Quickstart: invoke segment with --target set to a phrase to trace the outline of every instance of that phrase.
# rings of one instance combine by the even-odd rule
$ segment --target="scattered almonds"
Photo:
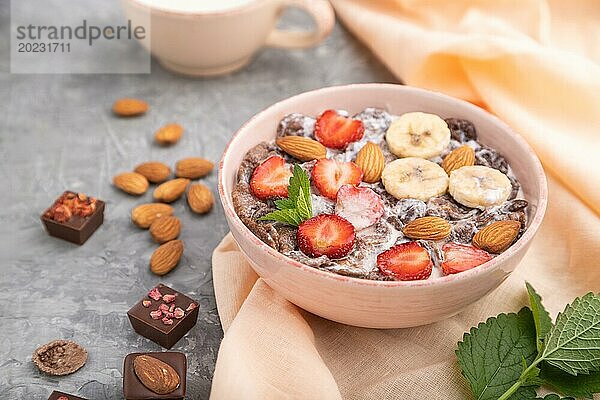
[[[149,186],[149,183],[146,177],[136,172],[127,172],[116,175],[113,179],[113,184],[118,188],[129,194],[136,195],[140,195],[146,192]]]
[[[276,140],[276,144],[286,153],[304,162],[325,158],[328,150],[322,144],[315,140],[301,136],[284,136]]]
[[[164,216],[155,220],[151,225],[149,231],[152,237],[156,242],[161,244],[177,238],[179,236],[181,228],[181,222],[177,217],[173,216]]]
[[[156,188],[153,193],[153,196],[155,200],[168,203],[172,202],[178,199],[185,191],[190,181],[189,179],[181,178],[176,178],[163,183]]]
[[[183,242],[180,240],[173,240],[163,244],[156,249],[152,255],[150,261],[150,268],[153,273],[157,275],[164,275],[168,273],[176,267],[182,255],[184,248]]]
[[[112,109],[113,113],[119,116],[124,117],[131,117],[141,115],[147,111],[149,107],[147,103],[141,100],[133,98],[123,98],[114,102]]]
[[[213,207],[214,201],[214,197],[212,193],[208,187],[199,183],[197,183],[190,186],[187,194],[187,198],[188,204],[191,210],[196,213],[201,214],[207,213]]]
[[[375,183],[380,181],[382,172],[384,168],[385,164],[384,156],[379,146],[372,142],[367,142],[357,154],[355,162],[363,172],[363,181],[369,183]]]
[[[159,218],[163,216],[167,216],[172,215],[174,211],[172,207],[166,204],[160,203],[148,203],[137,206],[133,209],[131,215],[132,222],[139,227],[144,229],[149,228],[154,221]]]
[[[517,236],[521,227],[520,221],[508,220],[494,222],[477,232],[473,238],[472,242],[477,247],[488,252],[498,254],[507,249],[513,242]]]
[[[155,134],[155,141],[159,144],[163,146],[173,145],[178,142],[181,138],[183,134],[184,128],[180,125],[175,123],[171,123],[164,126],[157,130]]]
[[[210,161],[203,158],[197,158],[193,157],[180,160],[176,163],[175,172],[176,176],[180,178],[197,179],[203,177],[207,175],[213,170],[214,164]]]
[[[442,218],[433,216],[424,217],[418,218],[410,222],[404,227],[402,231],[404,235],[412,239],[429,240],[441,240],[447,237],[451,232],[451,227],[448,221]]]
[[[160,183],[165,181],[170,177],[171,171],[169,167],[165,164],[160,162],[154,161],[149,161],[138,165],[134,170],[136,172],[144,176],[149,182],[154,183]]]

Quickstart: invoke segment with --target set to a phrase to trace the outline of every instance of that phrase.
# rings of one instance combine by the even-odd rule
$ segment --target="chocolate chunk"
[[[65,393],[58,391],[53,391],[48,399],[49,400],[86,400],[84,398]]]
[[[63,239],[76,244],[81,245],[90,237],[103,222],[105,203],[102,201],[82,194],[70,191],[66,191],[42,214],[41,219],[49,235]]]
[[[127,355],[124,360],[123,371],[123,395],[126,400],[159,399],[166,399],[177,400],[184,399],[186,392],[186,385],[187,363],[185,354],[178,352],[151,352],[147,353],[132,353]],[[166,394],[158,394],[147,387],[143,383],[136,374],[134,366],[134,361],[139,356],[148,356],[161,361],[174,369],[179,378],[179,384],[176,389]]]
[[[128,317],[133,328],[137,333],[155,342],[165,348],[169,349],[191,329],[196,324],[198,316],[198,303],[192,299],[160,283],[159,285],[132,307],[127,313]],[[150,306],[145,306],[144,301],[152,300]]]
[[[32,360],[41,371],[51,375],[60,376],[73,373],[82,367],[86,363],[87,357],[87,351],[75,342],[66,340],[55,340],[37,348],[33,355]]]
[[[481,148],[475,151],[475,159],[476,157],[475,165],[480,165],[496,169],[505,174],[509,173],[508,172],[508,164],[504,157],[502,156],[496,151],[486,146],[482,146]]]
[[[285,116],[279,123],[277,129],[277,137],[290,136],[299,136],[312,137],[314,132],[314,126],[316,121],[314,118],[298,113],[293,113]]]
[[[463,119],[453,118],[448,118],[444,120],[447,123],[450,130],[452,139],[456,140],[462,143],[472,140],[476,140],[477,136],[476,129],[472,122]]]

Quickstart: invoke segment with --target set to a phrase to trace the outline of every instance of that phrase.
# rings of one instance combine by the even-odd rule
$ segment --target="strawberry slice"
[[[334,110],[325,110],[318,118],[316,122],[314,134],[317,140],[326,147],[334,149],[344,149],[349,143],[357,141],[363,137],[364,129],[362,121],[349,118],[340,115]]]
[[[254,196],[262,200],[274,199],[288,196],[288,191],[289,179],[292,175],[290,168],[282,157],[276,156],[272,156],[256,167],[250,180],[250,187]]]
[[[311,257],[318,257],[324,255],[332,259],[336,259],[344,257],[352,250],[355,240],[355,230],[352,224],[340,216],[329,214],[320,214],[301,223],[298,229],[297,236],[297,240],[298,246],[303,253]]]
[[[462,244],[454,242],[443,244],[442,250],[444,254],[444,260],[441,265],[443,273],[447,275],[459,273],[476,267],[492,259],[491,255],[485,251],[470,245]]]
[[[335,213],[352,223],[356,230],[364,229],[377,223],[384,213],[384,206],[382,198],[370,188],[358,187],[351,185],[342,185],[337,193],[337,200]]]
[[[354,162],[343,162],[331,159],[319,159],[313,167],[312,174],[313,183],[322,195],[336,201],[338,191],[341,186],[346,184],[357,185],[361,182],[363,174],[362,170]]]
[[[407,242],[395,246],[377,256],[377,265],[382,273],[395,279],[405,281],[426,279],[431,275],[433,263],[427,250],[421,246],[416,242]]]

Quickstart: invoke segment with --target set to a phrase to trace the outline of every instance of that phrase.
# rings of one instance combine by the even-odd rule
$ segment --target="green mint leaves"
[[[303,221],[312,217],[312,205],[310,191],[310,181],[305,171],[298,165],[294,165],[293,174],[289,179],[288,198],[284,199],[276,200],[275,204],[278,209],[258,219],[264,221],[275,221],[295,226],[299,226]]]
[[[465,334],[456,351],[457,358],[463,374],[469,383],[475,398],[479,400],[536,399],[536,388],[544,385],[552,388],[564,396],[592,398],[594,393],[600,393],[600,295],[588,294],[576,299],[559,314],[554,325],[539,296],[531,285],[526,283],[531,308],[525,307],[516,314],[504,314],[491,318],[475,327]],[[562,399],[556,395],[547,395],[545,399]]]

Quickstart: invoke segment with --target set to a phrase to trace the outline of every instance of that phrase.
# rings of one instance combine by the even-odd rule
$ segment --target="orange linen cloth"
[[[530,142],[543,162],[549,178],[550,200],[545,220],[522,264],[498,289],[457,316],[435,324],[409,329],[387,330],[362,329],[338,324],[309,314],[281,298],[255,274],[238,249],[230,234],[213,253],[213,274],[216,299],[225,335],[219,352],[211,395],[212,399],[469,399],[470,391],[458,368],[453,350],[465,331],[490,316],[516,310],[527,304],[524,280],[531,282],[541,294],[553,317],[574,297],[590,291],[600,292],[600,3],[596,0],[331,0],[341,21],[406,84],[436,90],[480,104],[499,116]]]

